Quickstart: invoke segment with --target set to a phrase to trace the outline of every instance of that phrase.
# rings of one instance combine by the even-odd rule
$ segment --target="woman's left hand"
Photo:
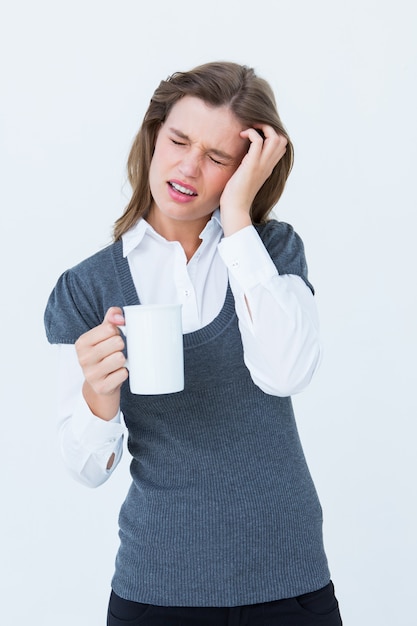
[[[226,184],[220,199],[220,209],[222,225],[226,237],[251,224],[250,209],[257,193],[272,172],[275,166],[286,152],[287,140],[284,136],[280,135],[269,125],[261,125],[254,128],[250,128],[241,132],[240,136],[244,139],[248,139],[250,143],[249,148],[237,169]],[[263,136],[258,132],[262,132]]]

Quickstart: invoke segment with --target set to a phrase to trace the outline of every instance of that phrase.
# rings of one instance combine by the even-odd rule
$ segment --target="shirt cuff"
[[[82,392],[80,392],[76,406],[71,419],[71,426],[73,434],[76,440],[86,449],[95,451],[103,447],[113,444],[123,435],[125,428],[121,421],[121,414],[120,409],[113,419],[106,421],[94,415],[90,410],[84,398]]]
[[[243,291],[249,290],[260,284],[264,284],[278,274],[277,270],[254,226],[248,226],[228,237],[223,238],[218,245],[219,253],[229,272],[241,287]]]

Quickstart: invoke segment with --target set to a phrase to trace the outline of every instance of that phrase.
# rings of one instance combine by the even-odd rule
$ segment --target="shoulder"
[[[118,242],[106,247],[63,273],[59,278],[52,292],[49,297],[44,316],[45,327],[48,340],[52,343],[74,343],[80,335],[101,323],[110,302],[118,306],[119,294],[119,282],[115,266],[115,259],[120,252]]]
[[[86,259],[85,259],[68,270],[66,271],[77,277],[88,280],[92,275],[100,277],[102,275],[102,271],[106,266],[113,267],[113,261],[117,246],[121,246],[121,242],[116,242],[105,247]]]
[[[299,235],[295,231],[293,227],[288,223],[279,221],[275,219],[271,219],[263,224],[256,224],[255,227],[258,233],[265,245],[274,248],[278,246],[281,250],[292,249],[299,249],[304,251],[304,245]]]
[[[95,299],[100,298],[101,294],[113,289],[118,283],[118,279],[116,269],[116,259],[121,253],[121,243],[117,242],[108,246],[69,269],[65,271],[59,279],[55,288],[66,286],[66,291],[61,289],[61,296],[74,298],[77,296],[83,295],[85,299],[93,301]]]
[[[269,219],[266,223],[255,225],[257,231],[267,250],[275,264],[280,274],[294,274],[300,276],[306,283],[312,291],[314,291],[312,286],[308,279],[308,271],[303,241],[290,224],[273,219]]]

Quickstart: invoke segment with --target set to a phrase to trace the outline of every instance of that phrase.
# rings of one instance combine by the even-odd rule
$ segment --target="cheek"
[[[152,175],[154,178],[162,172],[164,168],[165,161],[167,160],[166,151],[161,144],[161,142],[157,139],[154,149],[150,165],[149,174],[150,178]]]
[[[225,187],[230,177],[228,176],[218,176],[212,181],[211,190],[211,195],[217,199],[219,199],[222,194]]]
[[[218,189],[220,196],[223,191],[226,185],[230,179],[233,175],[235,170],[231,171],[229,170],[226,172],[221,174],[218,179],[217,184]]]

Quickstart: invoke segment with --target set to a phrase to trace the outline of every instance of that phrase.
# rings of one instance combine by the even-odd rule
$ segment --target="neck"
[[[182,246],[184,250],[188,261],[192,258],[201,243],[200,235],[209,220],[211,216],[206,216],[199,220],[191,221],[172,220],[160,219],[160,215],[151,210],[146,218],[147,222],[152,226],[154,230],[168,241],[178,241]]]

